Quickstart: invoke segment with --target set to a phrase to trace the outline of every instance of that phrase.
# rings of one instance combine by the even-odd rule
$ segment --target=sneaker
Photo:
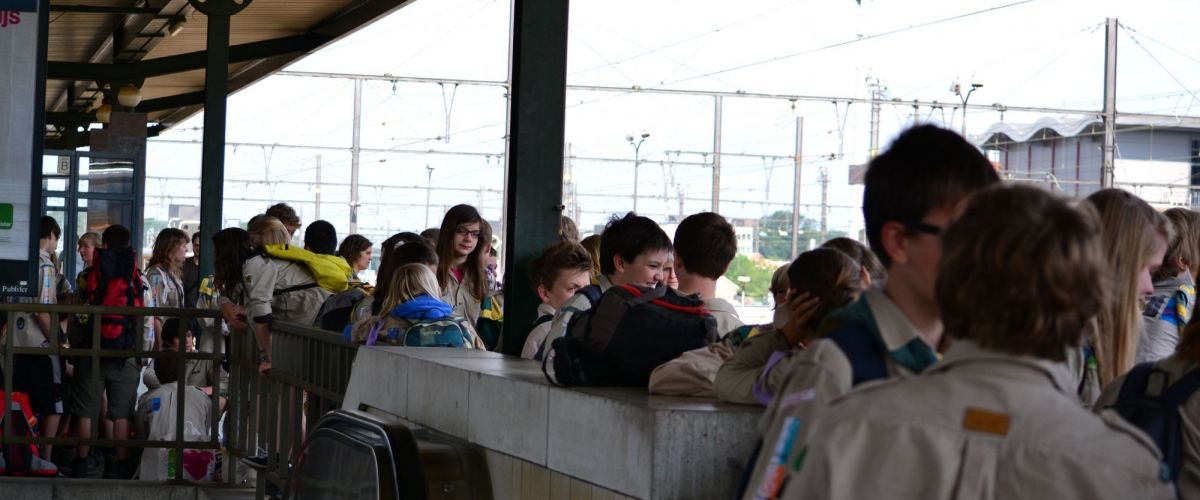
[[[56,465],[48,460],[43,459],[35,456],[31,460],[29,472],[29,476],[42,477],[52,477],[58,475],[58,469]]]
[[[77,457],[72,460],[69,469],[69,477],[78,478],[97,478],[101,477],[102,473],[100,466],[94,459],[81,457]]]
[[[122,460],[115,457],[106,457],[103,478],[106,479],[116,479],[125,480],[132,479],[136,473],[139,465],[135,459],[131,458]]]
[[[268,464],[268,456],[265,454],[249,457],[245,457],[241,460],[251,467],[258,469],[265,469]]]

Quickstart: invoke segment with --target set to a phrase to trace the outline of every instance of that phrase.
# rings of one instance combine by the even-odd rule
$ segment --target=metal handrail
[[[258,470],[258,494],[262,497],[268,481],[283,486],[289,483],[291,476],[290,464],[295,464],[308,430],[328,411],[339,408],[343,399],[358,346],[347,341],[339,334],[293,323],[274,321],[271,326],[271,370],[265,377],[258,374],[257,346],[252,335],[244,335],[233,342],[230,358],[231,378],[230,399],[239,403],[230,406],[227,422],[230,426],[228,450],[232,456],[242,458],[266,455],[266,464]]]
[[[136,339],[144,339],[143,318],[148,316],[163,317],[220,319],[220,315],[217,311],[195,309],[118,307],[82,305],[17,304],[1,303],[0,313],[7,317],[4,340],[0,347],[4,360],[3,407],[7,415],[11,413],[13,392],[12,385],[15,372],[14,359],[17,354],[65,356],[90,359],[92,381],[100,390],[100,358],[130,358],[155,359],[172,357],[179,361],[177,377],[179,382],[186,381],[186,362],[194,360],[218,361],[223,359],[223,342],[214,342],[214,353],[186,352],[183,348],[172,352],[150,351],[139,348],[134,350],[110,350],[95,348],[62,347],[61,332],[55,332],[56,341],[48,347],[15,346],[16,336],[13,330],[18,314],[50,314],[50,325],[56,329],[61,320],[86,315],[91,331],[91,346],[100,346],[100,317],[104,315],[119,315],[139,318],[133,322]],[[176,425],[174,439],[164,441],[143,439],[99,439],[100,406],[98,397],[92,416],[92,437],[86,439],[78,437],[16,437],[12,433],[13,418],[5,418],[1,436],[4,442],[17,444],[95,446],[123,446],[147,448],[174,448],[178,460],[182,461],[184,449],[222,449],[218,434],[220,411],[212,411],[208,440],[188,440],[183,437],[187,391],[177,391]],[[210,396],[210,403],[214,409],[219,407],[219,363],[213,363],[211,375],[218,385]],[[175,481],[183,481],[183,466],[175,468]],[[183,339],[185,324],[181,321],[179,338]]]
[[[276,321],[271,324],[273,370],[263,377],[258,372],[257,344],[251,331],[230,330],[228,401],[225,429],[227,444],[222,446],[217,437],[219,411],[213,411],[209,440],[191,441],[183,439],[184,397],[181,392],[178,401],[175,439],[168,441],[98,439],[99,404],[93,417],[93,437],[20,438],[12,436],[11,419],[6,419],[2,435],[6,442],[35,444],[174,448],[181,458],[183,448],[225,450],[228,482],[234,481],[239,458],[255,457],[266,451],[267,466],[259,471],[258,491],[261,497],[267,480],[284,486],[290,479],[290,465],[298,456],[308,426],[314,426],[322,414],[341,406],[358,346],[347,341],[338,334],[303,325]],[[23,313],[50,313],[52,326],[68,315],[88,315],[93,347],[99,345],[99,315],[121,315],[142,318],[149,316],[221,319],[217,311],[193,309],[24,304],[0,304],[0,313],[8,316],[10,330],[16,315]],[[118,351],[95,348],[63,347],[56,342],[50,347],[18,347],[14,345],[16,335],[7,335],[0,348],[6,367],[12,367],[15,354],[40,354],[90,358],[93,381],[99,382],[99,359],[124,357],[155,358],[174,357],[181,361],[179,379],[185,381],[184,361],[197,360],[217,361],[225,358],[221,342],[214,342],[215,352],[154,352],[141,349]],[[12,370],[7,369],[4,380],[4,408],[11,408]],[[143,339],[143,321],[134,321],[136,336]],[[214,390],[210,400],[216,409],[220,391]],[[175,480],[182,481],[183,467],[176,467]],[[218,363],[213,363],[213,379],[218,380]]]

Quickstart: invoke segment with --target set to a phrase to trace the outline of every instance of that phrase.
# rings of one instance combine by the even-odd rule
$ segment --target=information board
[[[36,293],[35,277],[37,258],[37,241],[34,224],[38,219],[40,200],[39,192],[44,115],[41,110],[44,106],[44,44],[39,35],[41,25],[36,0],[0,0],[0,295],[27,296]]]

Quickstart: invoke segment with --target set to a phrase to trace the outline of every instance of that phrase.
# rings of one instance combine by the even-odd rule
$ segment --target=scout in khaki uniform
[[[787,373],[781,387],[772,397],[762,421],[763,438],[759,453],[752,460],[753,471],[743,498],[754,498],[758,489],[777,490],[791,472],[772,465],[774,444],[782,437],[807,434],[809,422],[835,399],[863,383],[918,374],[938,361],[937,347],[942,343],[942,324],[933,291],[941,253],[940,233],[960,214],[966,200],[975,192],[1000,181],[993,167],[979,151],[957,134],[928,124],[908,129],[895,140],[888,150],[871,161],[865,180],[863,210],[870,247],[887,268],[888,278],[883,288],[870,290],[854,303],[829,315],[820,329],[826,336],[810,344],[806,350],[773,368]],[[794,428],[785,426],[786,422],[800,422]]]
[[[1108,293],[1096,214],[1090,208],[1074,209],[1066,202],[1035,187],[999,186],[977,194],[961,219],[943,235],[943,254],[935,293],[948,334],[954,340],[943,361],[915,377],[893,380],[863,388],[837,400],[812,422],[806,438],[790,439],[799,423],[792,419],[784,421],[784,438],[768,445],[776,451],[775,466],[796,470],[779,497],[849,499],[876,498],[936,500],[1009,498],[1170,499],[1175,494],[1163,479],[1155,445],[1113,413],[1094,415],[1080,406],[1075,396],[1074,379],[1066,363],[1068,352],[1077,347],[1089,320],[1100,310]]]
[[[775,367],[816,340],[822,319],[832,312],[857,300],[866,286],[861,268],[855,260],[841,251],[830,248],[819,248],[801,254],[788,267],[789,289],[787,295],[791,299],[780,306],[791,310],[790,319],[779,329],[770,328],[745,340],[734,355],[721,366],[716,379],[716,396],[723,401],[744,404],[763,404],[783,383],[787,374]]]

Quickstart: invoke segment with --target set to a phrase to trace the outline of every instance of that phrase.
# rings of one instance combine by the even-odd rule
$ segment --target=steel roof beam
[[[106,81],[121,81],[141,79],[203,69],[205,68],[206,51],[198,51],[177,55],[151,59],[123,64],[79,63],[52,61],[48,63],[47,78],[59,80]],[[233,46],[229,48],[229,63],[235,63],[261,59],[285,54],[309,51],[331,40],[329,36],[313,33],[303,34]]]
[[[160,9],[153,7],[134,7],[83,5],[64,5],[52,4],[50,8],[52,12],[84,13],[101,14],[136,15],[155,15],[159,14]]]

